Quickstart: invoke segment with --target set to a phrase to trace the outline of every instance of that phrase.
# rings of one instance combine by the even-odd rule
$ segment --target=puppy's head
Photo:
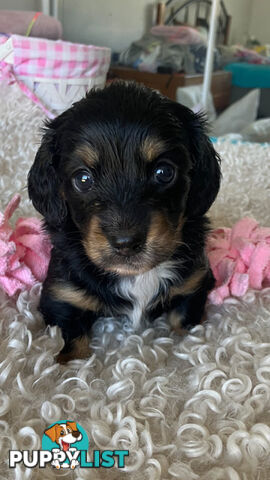
[[[102,90],[91,91],[86,97],[48,124],[42,143],[29,174],[29,195],[38,211],[44,215],[49,230],[64,230],[70,220],[79,233],[86,253],[92,262],[104,270],[124,274],[136,274],[150,269],[171,256],[181,241],[181,229],[186,219],[199,217],[207,211],[217,195],[220,179],[219,158],[205,133],[203,119],[185,107],[175,103],[146,88],[134,84],[114,83]]]

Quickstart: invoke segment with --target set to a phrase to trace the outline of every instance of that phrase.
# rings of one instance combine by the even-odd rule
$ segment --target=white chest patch
[[[174,268],[176,263],[172,261],[166,261],[149,271],[138,275],[124,277],[119,283],[117,289],[117,294],[123,298],[131,301],[133,305],[132,309],[126,312],[133,324],[134,328],[138,328],[141,319],[147,307],[152,301],[162,288],[166,288],[167,282],[169,280],[174,281],[177,277]]]

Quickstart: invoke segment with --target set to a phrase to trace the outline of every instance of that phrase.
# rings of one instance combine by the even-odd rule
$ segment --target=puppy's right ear
[[[43,137],[41,145],[36,155],[33,166],[32,166],[28,175],[28,192],[34,206],[45,218],[47,224],[57,229],[60,229],[67,215],[67,208],[64,199],[61,195],[60,190],[60,180],[57,174],[55,167],[57,160],[56,132],[49,127]]]

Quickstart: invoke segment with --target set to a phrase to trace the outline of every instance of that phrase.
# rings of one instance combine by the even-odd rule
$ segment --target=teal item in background
[[[264,65],[252,64],[244,62],[240,62],[236,63],[230,63],[223,68],[227,71],[232,72],[232,85],[244,88],[270,88],[270,65]]]

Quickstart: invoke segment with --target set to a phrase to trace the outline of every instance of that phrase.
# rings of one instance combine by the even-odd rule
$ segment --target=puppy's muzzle
[[[138,254],[142,250],[144,243],[144,239],[141,235],[137,234],[133,234],[126,232],[124,232],[110,238],[109,241],[111,245],[117,254],[124,256],[130,256]]]

